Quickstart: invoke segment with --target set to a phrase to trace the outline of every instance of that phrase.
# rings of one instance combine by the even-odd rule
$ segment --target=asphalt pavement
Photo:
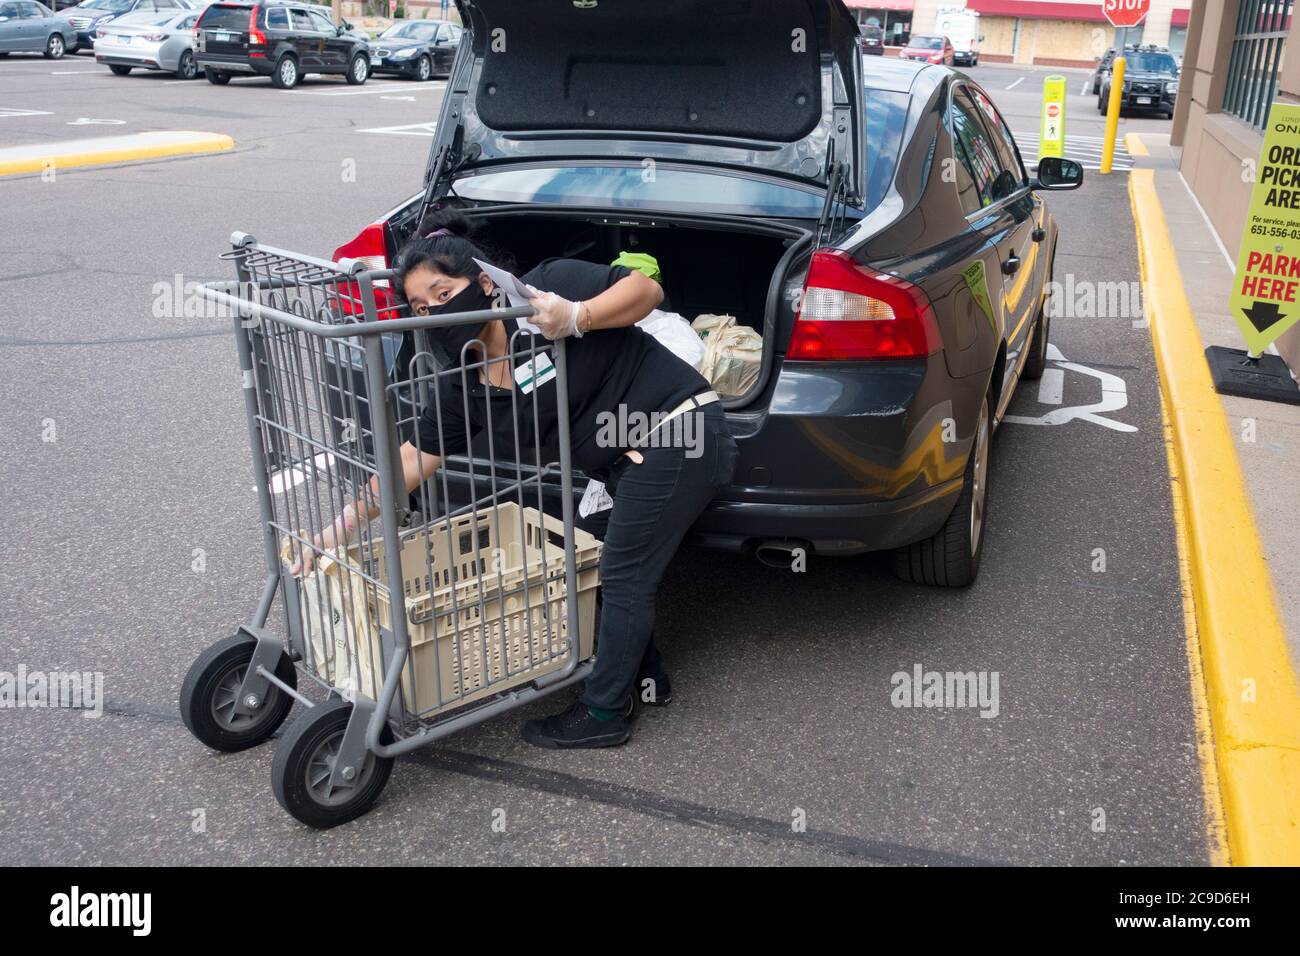
[[[114,77],[84,58],[54,62],[14,56],[0,66],[0,146],[151,129],[195,129],[232,135],[236,149],[217,155],[0,180],[5,318],[1,324],[0,478],[9,504],[0,603],[0,669],[102,671],[107,712],[97,719],[59,710],[0,710],[0,863],[838,863],[1203,864],[1209,857],[1157,385],[1148,332],[1130,318],[1058,317],[1052,335],[1059,352],[1046,392],[1027,382],[1010,409],[1021,420],[1094,405],[1121,428],[1076,418],[1060,425],[1007,422],[995,439],[984,569],[976,586],[955,594],[899,584],[880,557],[812,561],[806,574],[778,572],[738,556],[688,549],[669,568],[656,629],[675,683],[672,706],[643,714],[632,743],[615,751],[560,753],[532,749],[517,737],[517,721],[568,702],[567,693],[400,760],[381,802],[364,819],[325,834],[304,830],[281,810],[269,790],[272,743],[241,755],[214,755],[190,737],[176,714],[176,691],[193,657],[253,614],[263,577],[258,519],[233,341],[221,321],[168,314],[172,283],[232,277],[218,255],[235,229],[280,246],[323,255],[419,188],[442,84],[317,80],[289,93],[251,79],[222,88],[156,76]],[[1138,281],[1132,221],[1122,172],[1048,200],[1062,227],[1056,278],[1074,283]],[[892,706],[893,676],[922,670],[998,673],[998,714]],[[1036,93],[1009,68],[979,67],[976,74],[1018,131],[1036,129]]]

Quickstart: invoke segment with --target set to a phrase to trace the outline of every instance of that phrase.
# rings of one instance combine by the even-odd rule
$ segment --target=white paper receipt
[[[555,378],[557,371],[549,355],[545,353],[540,353],[533,359],[525,362],[514,368],[514,378],[517,386],[524,395],[529,394],[533,389],[545,384]]]
[[[512,307],[523,307],[529,305],[529,299],[539,294],[541,290],[535,289],[509,272],[494,266],[482,260],[475,258],[475,262],[488,276],[496,287],[504,292]],[[541,329],[523,318],[515,319],[519,327],[535,334],[541,334]]]

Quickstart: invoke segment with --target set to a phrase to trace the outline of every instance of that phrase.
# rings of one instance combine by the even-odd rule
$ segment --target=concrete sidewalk
[[[1285,622],[1292,663],[1300,673],[1300,487],[1300,406],[1220,395],[1226,423],[1233,434],[1263,550],[1270,570],[1278,603]],[[1150,134],[1131,134],[1140,137],[1151,155],[1138,165],[1155,168],[1155,186],[1165,216],[1186,291],[1204,346],[1246,347],[1227,305],[1235,269],[1234,250],[1240,237],[1219,237],[1184,181],[1166,137]]]
[[[1167,422],[1170,474],[1183,563],[1189,658],[1196,695],[1203,681],[1214,760],[1204,768],[1208,788],[1221,790],[1231,861],[1251,865],[1295,865],[1300,862],[1300,685],[1296,678],[1300,654],[1300,524],[1295,477],[1300,473],[1300,406],[1221,396],[1214,391],[1203,350],[1208,345],[1242,348],[1244,344],[1226,305],[1236,266],[1225,240],[1234,248],[1239,237],[1219,237],[1182,179],[1166,135],[1142,134],[1130,186],[1142,270],[1145,316],[1149,321]]]

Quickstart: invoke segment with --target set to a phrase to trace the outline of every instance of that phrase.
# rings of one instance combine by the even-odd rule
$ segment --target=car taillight
[[[166,35],[161,33],[145,34],[143,40],[150,42],[160,42],[166,39]]]
[[[941,54],[932,55],[928,58],[928,62],[932,64],[937,64],[941,63],[943,58]]]
[[[250,12],[249,31],[249,42],[250,46],[256,45],[261,46],[266,45],[266,36],[257,27],[257,18],[261,8],[254,6]]]
[[[384,222],[377,222],[369,225],[351,241],[337,248],[331,256],[335,262],[346,258],[362,261],[369,269],[386,269],[388,264]],[[374,289],[379,320],[391,319],[400,317],[400,302],[388,287],[388,280],[377,280]],[[360,304],[360,289],[353,283],[342,283],[342,290],[344,294],[339,303],[342,313],[348,315],[360,315],[363,310]]]
[[[941,340],[930,303],[920,288],[904,280],[876,272],[856,262],[842,250],[822,249],[813,253],[803,296],[786,357],[790,360],[837,360],[842,361],[918,357],[932,354],[940,348]]]

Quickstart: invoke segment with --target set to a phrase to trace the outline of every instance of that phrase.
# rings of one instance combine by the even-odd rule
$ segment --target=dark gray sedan
[[[57,16],[47,7],[36,0],[0,0],[0,57],[5,57],[14,52],[39,52],[52,59],[62,58],[66,52],[76,51],[77,43],[77,31],[64,19]]]
[[[722,490],[692,528],[692,543],[746,552],[788,570],[799,557],[890,550],[902,579],[957,588],[973,582],[984,550],[993,436],[1020,380],[1038,378],[1047,364],[1050,312],[1045,308],[1059,233],[1042,194],[1081,186],[1083,169],[1074,161],[1044,157],[1031,179],[1005,120],[980,84],[948,67],[859,54],[857,25],[843,0],[755,0],[747,5],[698,4],[684,17],[658,4],[523,4],[509,0],[475,0],[475,18],[453,65],[421,191],[335,252],[336,257],[390,262],[432,208],[449,204],[480,224],[489,247],[509,249],[521,271],[555,255],[607,264],[626,249],[656,256],[669,309],[686,317],[729,315],[762,343],[749,387],[725,392],[723,405],[740,453],[733,485]],[[452,458],[444,466],[452,497],[482,497],[487,468]],[[509,36],[509,55],[491,56],[492,36]],[[403,375],[414,347],[404,342],[395,373]],[[799,37],[801,56],[791,56],[791,36]]]
[[[447,21],[429,20],[398,20],[378,37],[370,42],[370,67],[372,73],[391,73],[423,81],[449,74],[462,32],[462,27]]]

